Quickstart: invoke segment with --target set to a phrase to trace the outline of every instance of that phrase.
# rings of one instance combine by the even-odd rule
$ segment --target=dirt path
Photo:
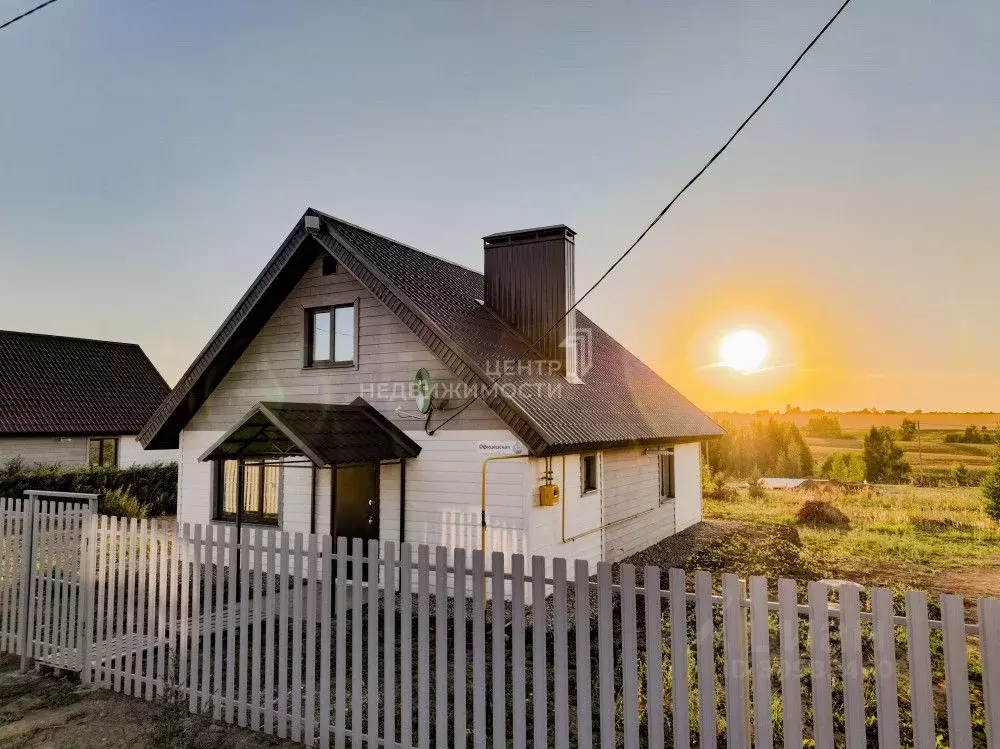
[[[0,745],[6,749],[141,749],[150,748],[185,749],[190,748],[255,749],[263,747],[296,747],[300,745],[279,741],[263,735],[221,725],[159,702],[149,702],[121,697],[110,692],[82,689],[70,679],[33,671],[23,675],[18,672],[19,660],[3,655],[0,659]]]

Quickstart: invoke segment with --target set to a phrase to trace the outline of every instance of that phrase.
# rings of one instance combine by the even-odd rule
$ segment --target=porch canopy
[[[347,405],[275,402],[261,402],[200,457],[200,461],[207,461],[245,458],[274,459],[303,455],[317,467],[363,462],[403,460],[416,457],[421,447],[361,397]]]

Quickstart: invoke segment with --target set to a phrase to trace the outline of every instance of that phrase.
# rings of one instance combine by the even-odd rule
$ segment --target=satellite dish
[[[417,372],[414,378],[414,386],[416,405],[421,414],[426,414],[432,409],[432,378],[426,368],[420,368]]]

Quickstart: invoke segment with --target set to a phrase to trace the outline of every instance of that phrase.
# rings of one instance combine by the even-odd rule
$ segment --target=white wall
[[[161,463],[174,462],[179,459],[179,450],[144,450],[135,436],[120,436],[119,445],[118,465],[122,468],[153,463]]]
[[[702,506],[701,443],[689,443],[675,446],[675,464],[677,497],[675,509],[676,533],[702,520]]]
[[[19,457],[28,465],[43,464],[57,464],[69,466],[86,466],[88,458],[88,441],[86,437],[20,437],[16,438],[0,438],[0,463]]]

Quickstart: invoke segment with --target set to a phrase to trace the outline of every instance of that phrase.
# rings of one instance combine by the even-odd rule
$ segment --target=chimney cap
[[[560,237],[572,240],[576,232],[564,224],[552,225],[491,234],[483,237],[484,245],[489,246],[540,240]]]

